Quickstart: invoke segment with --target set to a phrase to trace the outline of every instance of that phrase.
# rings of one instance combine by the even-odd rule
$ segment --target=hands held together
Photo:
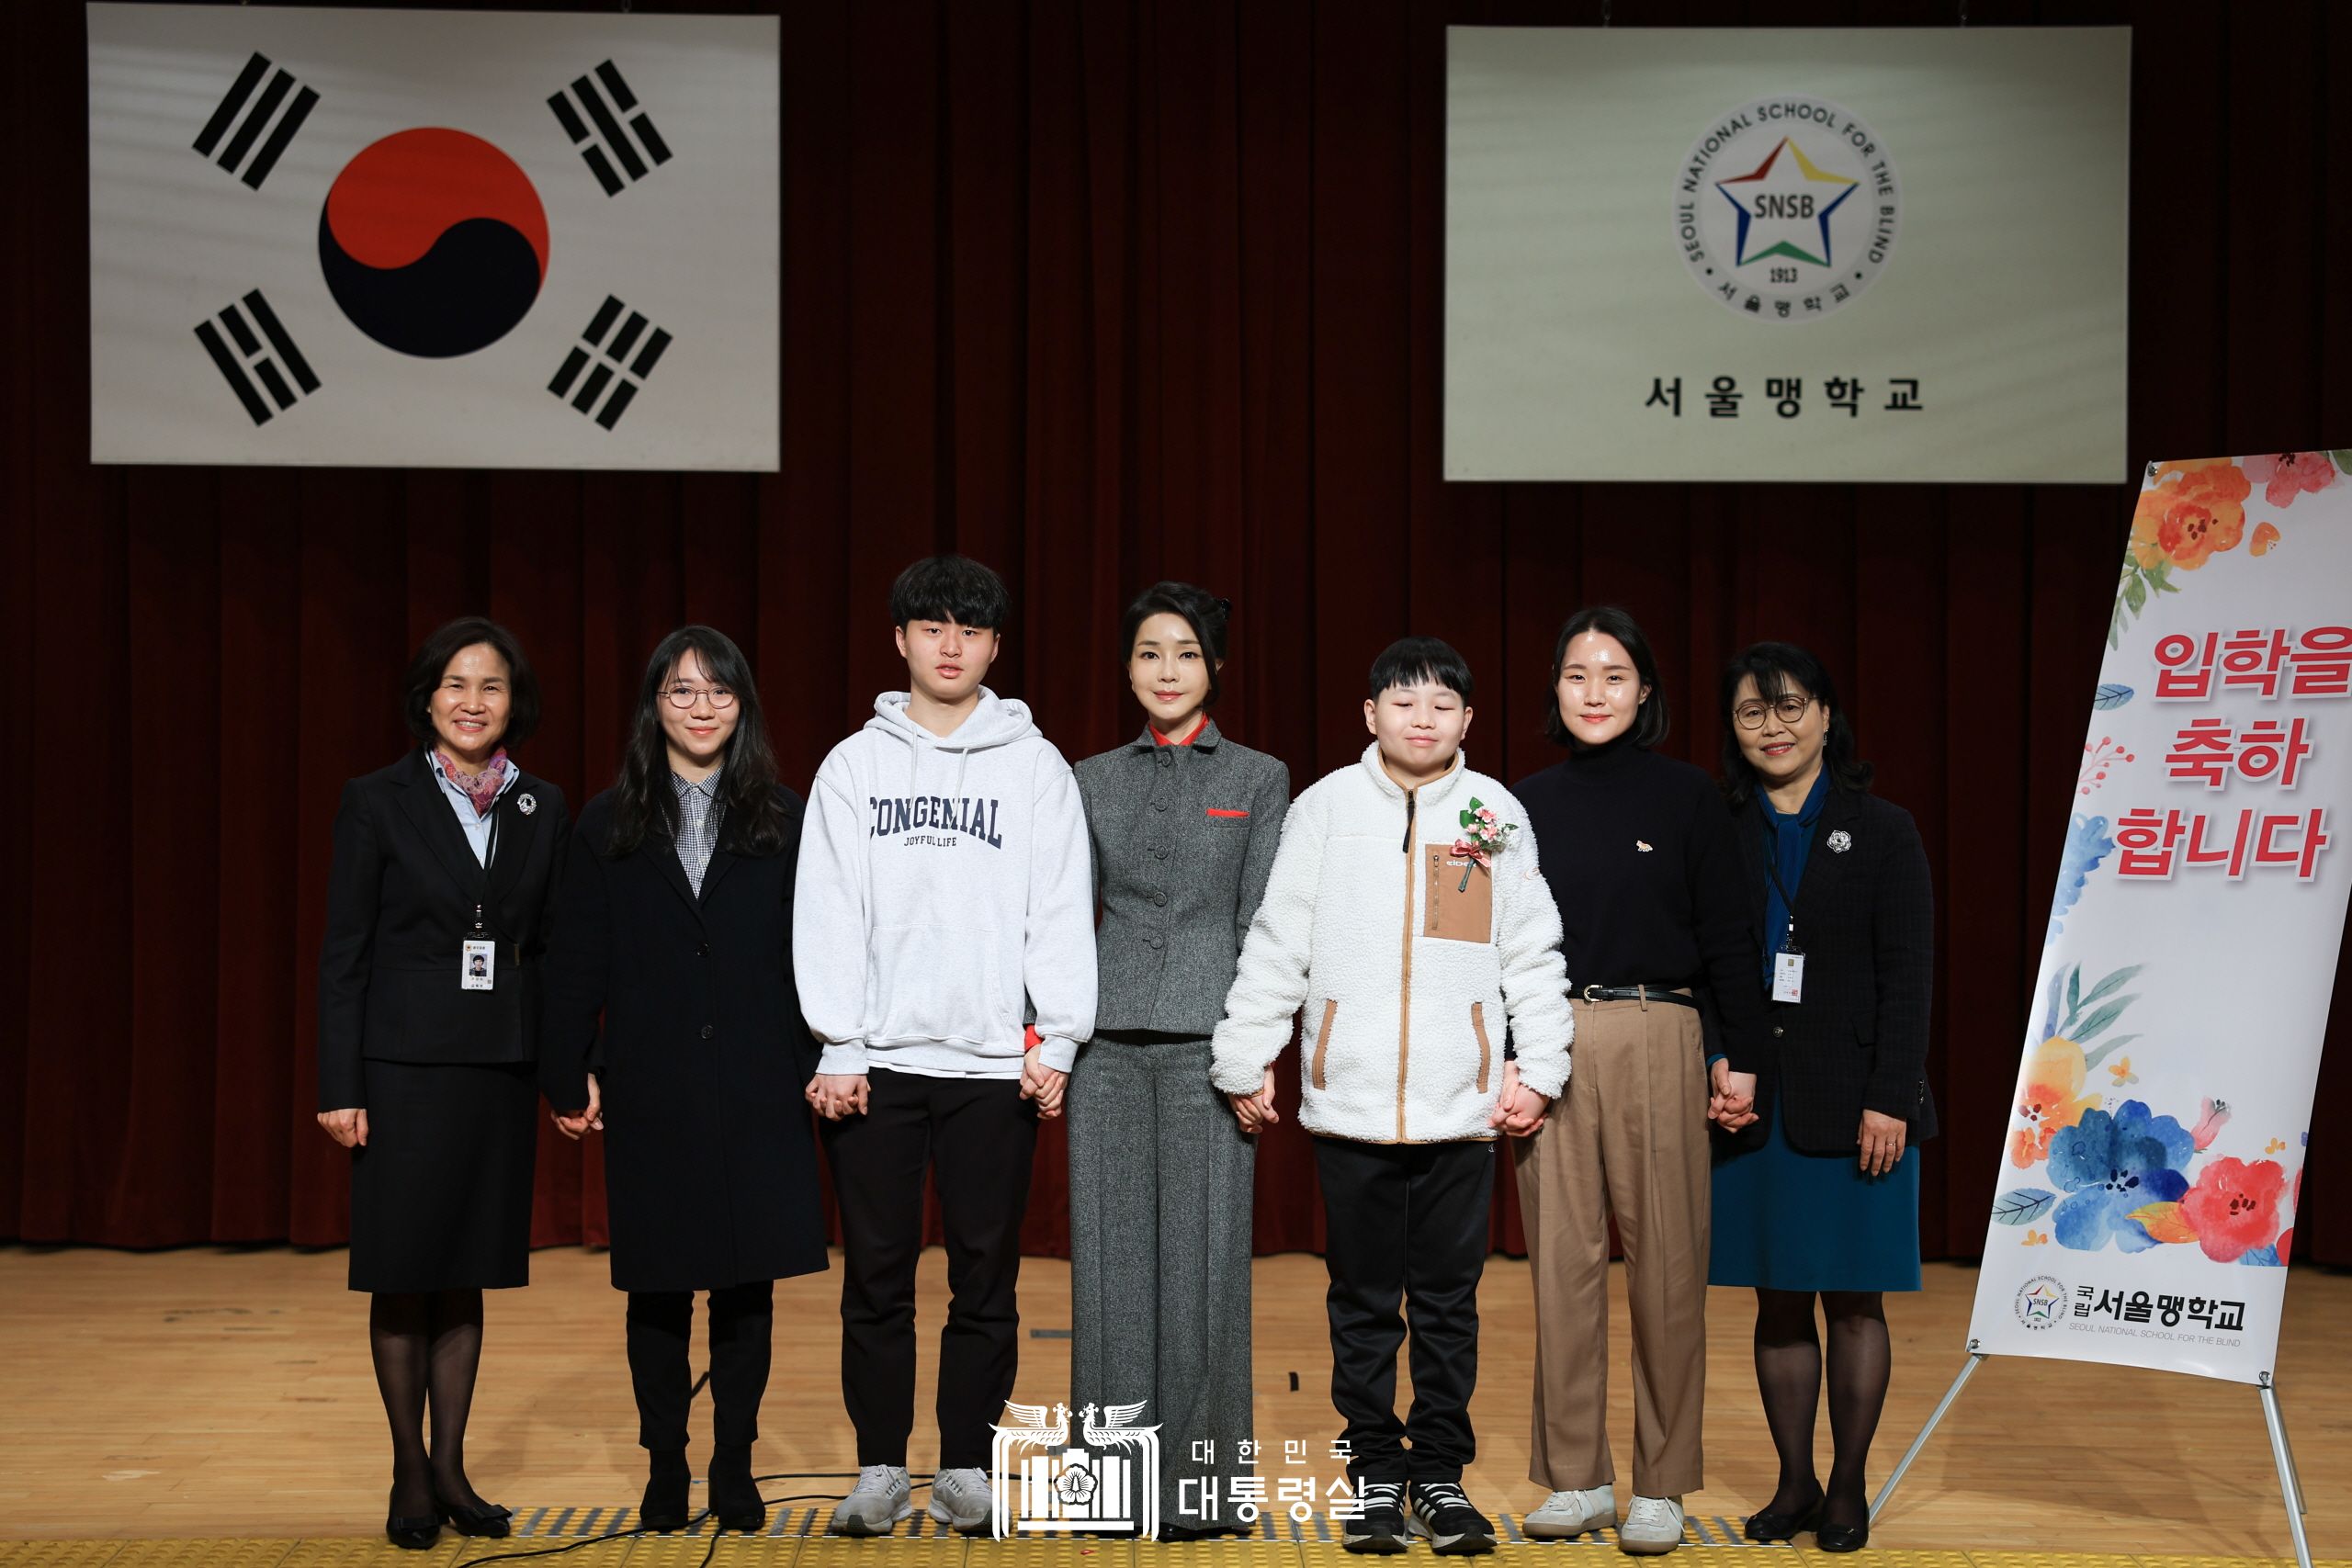
[[[1717,1059],[1710,1065],[1710,1098],[1706,1114],[1709,1121],[1724,1132],[1736,1132],[1758,1119],[1755,1111],[1757,1078],[1754,1073],[1736,1073],[1730,1069],[1726,1059]]]
[[[1539,1127],[1551,1106],[1548,1099],[1520,1082],[1516,1064],[1506,1061],[1501,1091],[1487,1122],[1509,1136],[1527,1136]],[[1282,1120],[1275,1105],[1275,1071],[1270,1065],[1265,1070],[1260,1089],[1254,1093],[1235,1093],[1228,1096],[1242,1132],[1256,1134]]]
[[[825,1120],[838,1121],[848,1115],[865,1113],[869,1107],[870,1083],[865,1074],[819,1074],[810,1078],[803,1097]],[[1032,1050],[1024,1059],[1020,1092],[1021,1098],[1036,1101],[1041,1118],[1053,1120],[1061,1114],[1069,1074],[1046,1066]]]

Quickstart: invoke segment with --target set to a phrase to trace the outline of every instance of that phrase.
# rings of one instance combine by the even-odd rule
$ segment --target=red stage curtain
[[[1455,640],[1481,680],[1473,758],[1510,779],[1550,760],[1538,728],[1555,626],[1589,598],[1630,605],[1661,649],[1679,755],[1711,760],[1720,737],[1705,694],[1724,657],[1765,634],[1811,644],[1838,671],[1884,793],[1917,816],[1937,867],[1942,941],[1933,1073],[1947,1131],[1928,1151],[1923,1239],[1931,1257],[1977,1249],[2132,487],[1442,484],[1440,412],[1444,25],[1449,21],[1598,23],[1601,3],[1446,6],[1432,0],[836,1],[784,6],[784,472],[768,477],[88,467],[84,52],[79,6],[7,6],[5,121],[18,149],[5,267],[5,583],[0,599],[19,739],[0,787],[0,1236],[133,1246],[343,1236],[345,1161],[311,1123],[313,976],[331,818],[342,781],[396,754],[395,676],[424,632],[458,612],[486,610],[520,632],[546,680],[549,718],[526,760],[582,802],[611,776],[634,672],[657,636],[687,617],[719,625],[750,648],[795,784],[903,673],[891,652],[884,591],[910,557],[955,547],[1002,569],[1022,607],[998,680],[1074,759],[1135,728],[1113,643],[1123,598],[1160,575],[1197,579],[1237,602],[1224,724],[1308,780],[1357,754],[1362,675],[1376,649],[1408,629]],[[1974,2],[1973,23],[2135,22],[2130,450],[2141,459],[2342,444],[2352,426],[2352,318],[2340,258],[2352,253],[2352,96],[2322,89],[2346,24],[2324,0],[2255,6]],[[1951,4],[1615,1],[1616,24],[1951,24]],[[1267,1249],[1318,1245],[1312,1160],[1292,1120],[1263,1148],[1257,1232]],[[2352,1263],[2352,1159],[2323,1130],[2312,1148],[2299,1251]],[[550,1133],[541,1156],[540,1240],[601,1235],[600,1173]],[[1058,1133],[1040,1151],[1029,1245],[1062,1248],[1067,1200]],[[1507,1179],[1497,1196],[1500,1240],[1519,1244]],[[2321,1103],[2352,1088],[2339,1055]]]

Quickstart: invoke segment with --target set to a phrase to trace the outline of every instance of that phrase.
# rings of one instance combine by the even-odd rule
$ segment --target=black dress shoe
[[[479,1509],[467,1508],[441,1502],[436,1496],[435,1505],[441,1517],[461,1535],[470,1537],[505,1539],[511,1534],[512,1509],[501,1506],[486,1505]]]
[[[755,1534],[766,1526],[768,1510],[752,1473],[749,1448],[732,1449],[723,1446],[715,1450],[709,1470],[709,1506],[721,1529]]]
[[[689,1497],[691,1475],[683,1450],[650,1452],[649,1457],[650,1472],[638,1513],[637,1529],[665,1533],[684,1529],[689,1522]]]
[[[1796,1512],[1773,1512],[1768,1508],[1749,1517],[1744,1523],[1743,1535],[1750,1541],[1765,1543],[1792,1540],[1797,1534],[1817,1530],[1826,1499],[1817,1495],[1806,1509]]]
[[[385,1535],[391,1545],[404,1550],[425,1551],[435,1546],[438,1539],[441,1521],[437,1517],[408,1517],[395,1516],[388,1517]]]
[[[1858,1551],[1867,1546],[1870,1534],[1870,1525],[1866,1521],[1859,1525],[1827,1524],[1820,1525],[1815,1533],[1816,1549],[1826,1552],[1838,1553]]]

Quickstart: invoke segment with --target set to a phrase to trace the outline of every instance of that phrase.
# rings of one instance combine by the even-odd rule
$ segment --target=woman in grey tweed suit
[[[1210,1081],[1210,1034],[1221,1017],[1243,940],[1266,886],[1289,798],[1288,773],[1282,761],[1224,739],[1205,713],[1216,697],[1230,604],[1186,583],[1161,582],[1136,598],[1123,618],[1122,654],[1148,725],[1135,740],[1078,764],[1102,914],[1097,939],[1099,989],[1096,1032],[1073,1070],[1068,1091],[1073,1314],[1072,1410],[1148,1402],[1143,1422],[1159,1426],[1161,1540],[1249,1532],[1213,1480],[1242,1471],[1236,1446],[1252,1433],[1250,1299],[1254,1146]]]

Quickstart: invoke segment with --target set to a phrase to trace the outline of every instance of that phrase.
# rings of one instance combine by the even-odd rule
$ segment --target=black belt
[[[1571,998],[1594,1003],[1615,1001],[1638,1001],[1666,1003],[1696,1009],[1699,1005],[1694,997],[1683,991],[1645,986],[1614,987],[1594,984],[1570,989]]]

